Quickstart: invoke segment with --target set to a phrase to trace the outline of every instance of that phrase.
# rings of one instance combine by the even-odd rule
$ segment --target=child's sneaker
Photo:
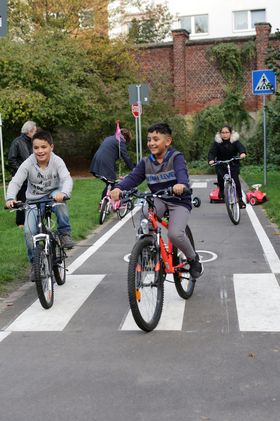
[[[60,238],[61,245],[63,248],[70,249],[74,247],[74,243],[70,234],[68,233],[63,233],[65,234],[60,234],[59,238]]]
[[[196,279],[200,277],[203,273],[204,270],[202,264],[201,265],[199,258],[199,254],[198,256],[197,252],[194,260],[188,260],[190,267],[190,271],[189,271],[192,278]]]
[[[239,201],[239,208],[242,209],[246,208],[246,204],[244,203],[242,199],[240,200]]]

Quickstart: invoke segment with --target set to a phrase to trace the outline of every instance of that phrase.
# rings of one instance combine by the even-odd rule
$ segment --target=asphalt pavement
[[[197,176],[192,178],[194,194],[201,198],[201,207],[193,209],[190,225],[198,252],[203,262],[205,271],[198,281],[191,299],[186,301],[178,297],[173,284],[166,283],[166,300],[161,322],[156,330],[150,333],[141,332],[132,321],[129,312],[126,281],[129,254],[135,241],[139,212],[120,222],[114,217],[77,246],[67,259],[68,271],[66,284],[56,288],[54,306],[49,310],[42,309],[37,300],[34,285],[27,284],[9,298],[4,309],[0,314],[0,361],[1,373],[0,394],[1,420],[10,421],[36,420],[83,421],[156,421],[160,420],[195,421],[207,420],[220,421],[278,421],[280,408],[279,380],[280,376],[280,287],[280,236],[277,227],[269,222],[261,206],[248,207],[241,211],[241,223],[236,226],[229,221],[224,203],[210,203],[209,194],[213,187],[214,177]]]

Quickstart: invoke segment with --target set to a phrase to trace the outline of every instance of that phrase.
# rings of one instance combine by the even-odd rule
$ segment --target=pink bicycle
[[[121,203],[121,201],[113,201],[110,197],[110,192],[115,184],[123,178],[123,177],[119,180],[113,181],[115,182],[110,181],[104,177],[100,177],[101,180],[105,181],[107,185],[107,189],[106,194],[102,200],[101,202],[100,209],[99,223],[102,225],[103,224],[105,220],[107,215],[108,215],[112,212],[116,212],[119,218],[120,219],[124,218],[127,214],[127,213],[133,209],[133,200],[130,200],[125,203]]]

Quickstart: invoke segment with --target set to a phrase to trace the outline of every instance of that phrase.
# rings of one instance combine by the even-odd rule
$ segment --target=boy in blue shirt
[[[168,235],[174,245],[184,253],[190,266],[190,274],[195,279],[202,275],[203,269],[198,255],[194,250],[186,234],[185,229],[188,224],[192,207],[192,201],[191,194],[189,190],[189,178],[183,154],[171,147],[172,139],[172,131],[168,124],[164,123],[158,123],[151,126],[148,130],[147,144],[150,151],[151,155],[142,159],[131,173],[111,191],[111,198],[114,200],[119,200],[121,190],[129,190],[137,186],[146,180],[149,188],[152,193],[172,186],[175,196],[165,199],[155,198],[155,203],[159,217],[162,217],[167,209],[169,212],[169,222]]]

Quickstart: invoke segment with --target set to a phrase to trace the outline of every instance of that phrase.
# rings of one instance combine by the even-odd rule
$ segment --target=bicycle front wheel
[[[46,254],[45,249],[38,244],[34,250],[33,263],[36,287],[39,300],[43,308],[48,309],[53,306],[54,296],[54,291],[53,280],[52,267],[51,256]]]
[[[65,260],[66,256],[64,250],[61,246],[60,242],[59,237],[58,235],[55,235],[54,243],[53,264],[53,271],[55,280],[58,285],[62,285],[65,283],[66,279],[66,265]]]
[[[229,217],[233,224],[237,225],[240,221],[240,213],[239,202],[237,196],[236,189],[233,179],[231,183],[228,183],[230,182],[225,183],[225,190],[224,188],[225,200],[226,206]]]
[[[179,296],[184,299],[187,299],[191,297],[193,293],[195,285],[195,280],[191,278],[189,272],[182,272],[176,271],[173,275],[175,286]],[[185,259],[184,254],[180,250],[173,246],[173,266],[176,266],[182,263]],[[193,237],[189,225],[186,228],[186,233],[195,251],[195,247]]]
[[[162,312],[164,296],[164,288],[163,284],[164,278],[164,274],[162,266],[159,260],[158,254],[152,237],[142,237],[135,245],[132,251],[128,269],[128,294],[130,307],[135,321],[139,328],[147,332],[152,331],[157,325],[160,319]]]
[[[107,214],[109,210],[109,199],[105,197],[102,202],[100,211],[99,222],[102,225],[104,222]]]

